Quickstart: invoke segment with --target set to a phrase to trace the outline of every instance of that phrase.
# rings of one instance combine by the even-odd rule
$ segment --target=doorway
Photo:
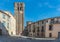
[[[58,32],[58,38],[60,38],[60,32]]]
[[[2,35],[2,29],[0,29],[0,35]]]

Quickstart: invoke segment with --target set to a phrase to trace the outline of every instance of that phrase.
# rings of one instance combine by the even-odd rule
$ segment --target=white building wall
[[[15,19],[11,19],[14,17],[11,17],[10,20],[10,25],[9,32],[11,36],[11,32],[14,34],[12,35],[16,35],[16,23]]]
[[[3,20],[4,21],[6,22],[7,21],[3,19],[2,16],[3,13],[0,12],[0,29],[2,29],[2,34],[4,35],[8,34],[7,29],[3,24]]]
[[[0,12],[0,23],[1,21],[0,25],[0,29],[2,29],[2,34],[9,35],[16,35],[16,26],[15,28],[16,24],[16,21],[14,17],[12,16],[10,12],[7,12],[5,10],[3,14],[2,12]],[[4,19],[3,19],[3,15],[5,13],[6,13],[5,16],[6,14],[6,18]],[[7,22],[6,23],[4,27],[2,24],[3,24],[3,21]],[[7,27],[8,25],[9,22],[9,28]],[[10,16],[10,18],[7,17]],[[10,33],[13,32],[13,34]]]

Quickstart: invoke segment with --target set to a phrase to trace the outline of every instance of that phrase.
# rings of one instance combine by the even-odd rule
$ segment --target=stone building
[[[20,2],[15,2],[14,5],[15,12],[15,16],[14,16],[16,20],[16,35],[22,35],[22,33],[24,29],[24,3]]]
[[[28,36],[33,37],[48,38],[58,38],[58,37],[60,34],[60,17],[53,17],[55,18],[50,18],[42,20],[35,22],[27,22],[27,26],[26,27],[28,31]]]

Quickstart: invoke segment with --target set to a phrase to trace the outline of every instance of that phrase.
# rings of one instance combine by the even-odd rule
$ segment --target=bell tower
[[[16,21],[16,35],[21,35],[24,29],[24,3],[19,2],[15,2],[14,4],[14,8],[15,12],[14,10],[15,16],[14,14]]]

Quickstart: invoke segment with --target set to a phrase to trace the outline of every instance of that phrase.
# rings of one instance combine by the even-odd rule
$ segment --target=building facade
[[[16,23],[15,25],[16,21],[15,18],[12,16],[10,12],[6,11],[1,11],[0,9],[0,35],[8,35],[13,36],[11,35],[16,35]]]
[[[53,17],[55,18],[51,18],[42,20],[35,22],[27,22],[27,26],[26,27],[28,31],[28,36],[33,37],[48,38],[58,38],[58,35],[60,35],[59,33],[60,31],[60,17]]]
[[[16,25],[16,35],[21,35],[24,29],[24,3],[19,2],[15,2],[14,5],[15,13]]]

